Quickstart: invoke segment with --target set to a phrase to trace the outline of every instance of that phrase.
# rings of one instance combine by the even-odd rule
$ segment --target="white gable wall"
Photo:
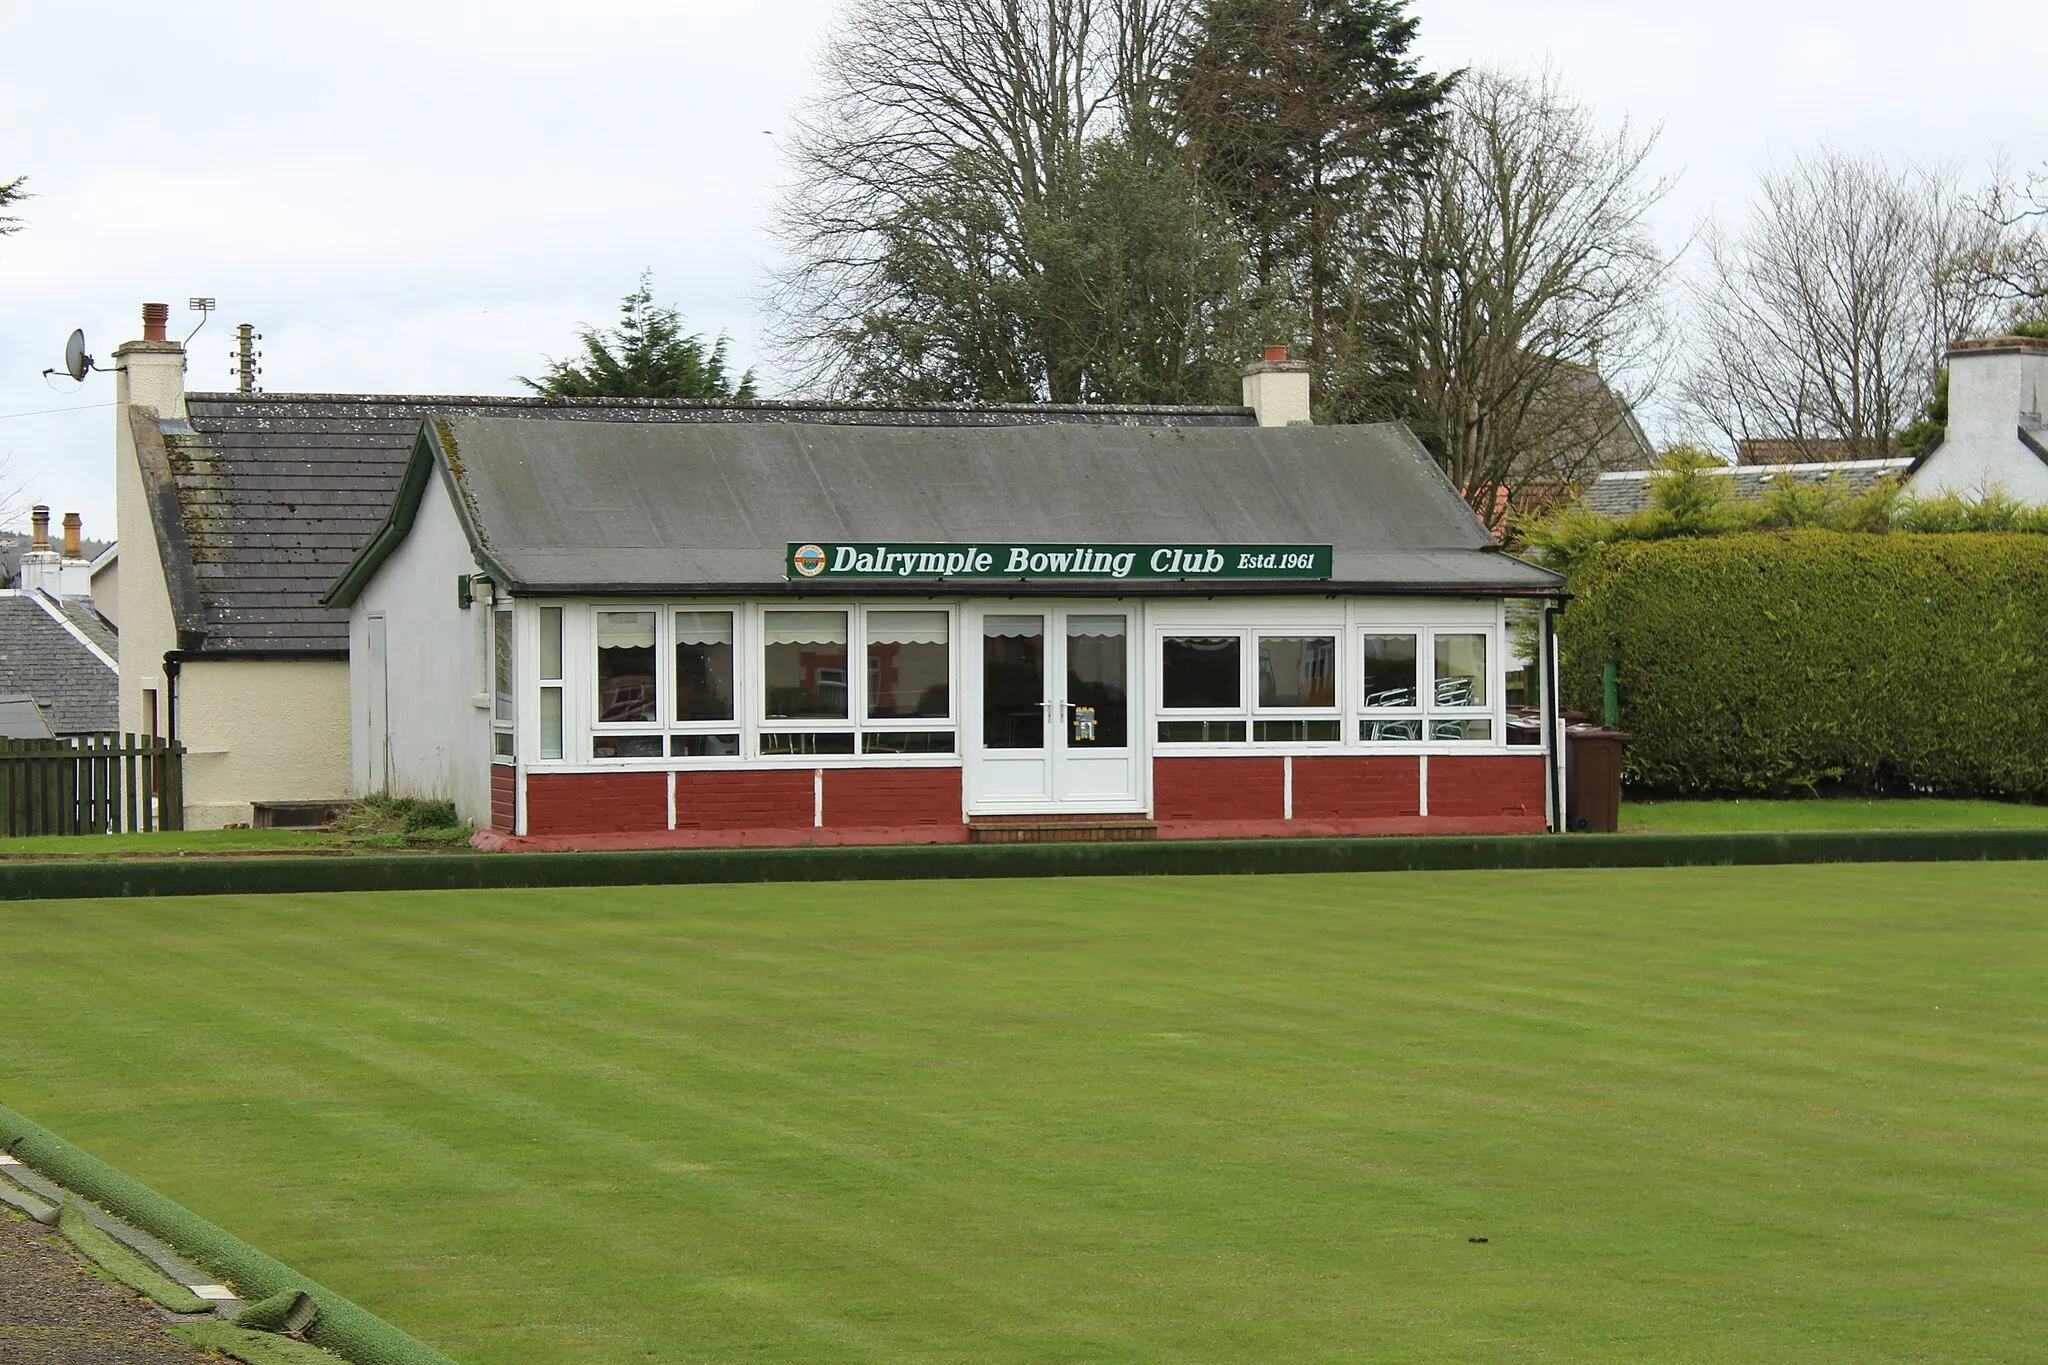
[[[1933,497],[1952,493],[1972,500],[1995,490],[2028,503],[2048,505],[2048,465],[2020,439],[2019,428],[2024,421],[2039,422],[2048,396],[2048,345],[2013,342],[2008,344],[1958,348],[1950,353],[1949,421],[1944,441],[1910,478],[1907,491],[1919,497]]]
[[[351,733],[356,790],[453,801],[461,817],[484,827],[490,823],[490,721],[487,647],[491,608],[479,603],[465,610],[458,605],[458,579],[479,570],[439,472],[431,475],[410,534],[381,566],[350,610]],[[385,678],[380,688],[372,677],[371,620],[383,617]],[[381,755],[373,710],[381,693],[387,713]]]

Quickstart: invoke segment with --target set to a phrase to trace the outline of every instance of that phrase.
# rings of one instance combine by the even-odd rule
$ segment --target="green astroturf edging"
[[[7,1108],[0,1105],[0,1146],[49,1178],[110,1211],[139,1230],[156,1237],[234,1286],[247,1298],[261,1298],[292,1290],[305,1291],[317,1301],[320,1311],[308,1337],[356,1365],[453,1365],[449,1358]]]
[[[1013,845],[857,846],[291,859],[222,859],[102,863],[25,863],[0,866],[0,899],[533,888],[613,885],[1066,876],[1291,874],[1409,871],[2048,859],[2048,829],[1994,829],[1351,838]]]

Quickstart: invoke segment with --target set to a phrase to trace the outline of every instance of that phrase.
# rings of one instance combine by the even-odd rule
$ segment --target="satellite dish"
[[[64,369],[74,381],[81,381],[94,366],[93,358],[86,353],[83,329],[74,329],[65,345]]]

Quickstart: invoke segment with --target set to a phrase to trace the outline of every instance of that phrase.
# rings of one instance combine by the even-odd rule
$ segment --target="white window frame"
[[[520,648],[521,622],[516,603],[508,599],[493,602],[486,620],[488,684],[491,725],[491,754],[493,763],[517,766],[521,752],[521,731],[527,729],[519,723],[527,688],[522,685],[521,665],[526,661],[522,656],[532,652]],[[509,716],[500,716],[498,628],[500,619],[506,621],[505,635],[510,645],[510,658],[506,665]]]
[[[1347,736],[1355,746],[1376,753],[1426,752],[1439,753],[1479,752],[1506,747],[1503,630],[1500,622],[1460,624],[1424,624],[1376,621],[1367,617],[1352,628],[1350,652],[1355,660],[1355,677],[1364,680],[1365,637],[1377,635],[1408,635],[1417,639],[1416,705],[1402,708],[1365,708],[1363,693],[1348,700]],[[1487,700],[1479,706],[1447,706],[1436,703],[1436,638],[1448,635],[1480,636],[1484,641]],[[1435,738],[1432,725],[1439,720],[1487,720],[1491,728],[1485,740]],[[1421,738],[1410,740],[1365,740],[1365,727],[1375,721],[1416,721]]]

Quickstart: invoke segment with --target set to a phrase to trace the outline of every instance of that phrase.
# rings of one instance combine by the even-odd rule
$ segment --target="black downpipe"
[[[1565,806],[1565,795],[1560,777],[1565,757],[1561,720],[1561,665],[1558,659],[1556,619],[1565,610],[1566,600],[1560,599],[1547,604],[1544,609],[1541,646],[1543,659],[1542,665],[1546,692],[1544,699],[1544,717],[1548,735],[1546,774],[1553,816],[1552,833],[1564,833],[1569,828]]]
[[[175,743],[178,737],[177,716],[177,682],[181,668],[181,661],[176,650],[166,652],[163,659],[166,701],[166,740]]]

